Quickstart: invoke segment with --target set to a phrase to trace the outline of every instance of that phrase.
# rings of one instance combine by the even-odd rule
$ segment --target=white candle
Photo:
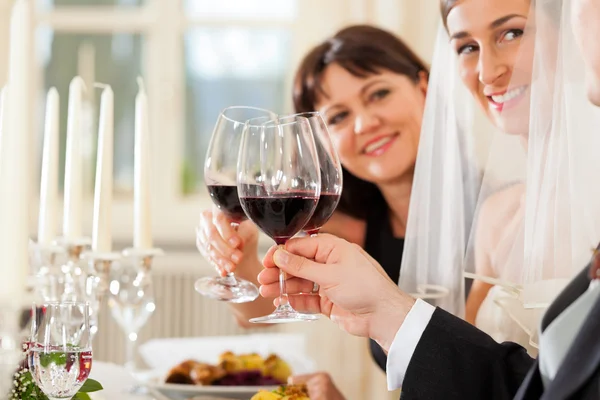
[[[28,248],[29,244],[29,210],[31,190],[32,155],[31,104],[30,100],[31,88],[32,35],[33,30],[32,17],[32,5],[30,0],[15,0],[11,17],[8,86],[5,94],[4,117],[0,162],[0,297],[10,300],[12,304],[19,304],[24,297],[25,280],[29,270]]]
[[[83,190],[83,181],[82,170],[83,166],[82,131],[83,127],[82,122],[82,104],[84,88],[83,80],[77,76],[71,82],[69,88],[66,153],[65,166],[64,191],[63,235],[67,241],[82,238],[82,212]]]
[[[112,89],[108,85],[103,91],[101,98],[99,122],[98,147],[97,154],[94,207],[93,231],[92,240],[92,248],[95,252],[102,253],[109,253],[112,249],[112,238],[111,234],[112,218],[113,176],[113,148],[114,126],[114,98]]]
[[[134,247],[138,249],[150,249],[153,247],[151,225],[150,200],[150,155],[149,140],[148,117],[148,103],[147,98],[141,78],[137,78],[140,88],[136,97],[135,112],[135,150],[134,173]]]
[[[58,92],[55,88],[51,88],[47,94],[43,152],[41,175],[39,219],[38,226],[38,243],[43,246],[51,245],[56,238],[57,234],[58,190],[59,150],[59,96]]]

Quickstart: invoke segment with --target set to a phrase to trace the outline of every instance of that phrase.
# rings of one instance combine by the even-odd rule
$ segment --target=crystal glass
[[[30,263],[34,272],[34,285],[35,297],[40,299],[43,302],[61,301],[64,290],[64,274],[60,267],[68,262],[66,250],[59,246],[32,246],[30,249]]]
[[[292,121],[300,117],[308,119],[314,139],[319,163],[321,179],[321,190],[319,200],[316,209],[308,223],[304,226],[303,231],[310,235],[316,235],[324,224],[330,219],[338,204],[342,192],[343,182],[343,176],[342,169],[337,152],[333,146],[327,126],[324,120],[319,112],[307,112],[278,118],[280,122]]]
[[[49,249],[41,249],[37,257],[41,264],[35,277],[35,296],[44,302],[83,302],[88,303],[90,311],[89,322],[93,339],[98,330],[98,318],[100,306],[97,277],[91,274],[85,261],[81,259],[81,255],[86,249],[88,240],[83,240],[79,243],[69,243],[60,239],[60,245]]]
[[[246,124],[239,156],[237,185],[241,204],[245,213],[259,228],[279,245],[284,245],[288,239],[300,232],[313,215],[320,195],[321,183],[319,164],[314,140],[309,121],[305,118],[298,117],[291,120],[282,121],[274,120],[260,125]],[[289,303],[285,285],[286,274],[281,270],[280,275],[281,293],[278,306],[272,314],[249,320],[254,323],[276,323],[317,320],[319,316],[299,313],[293,309]]]
[[[46,303],[42,305],[32,307],[31,336],[28,357],[28,366],[37,385],[50,400],[71,399],[79,390],[87,379],[92,368],[92,347],[89,320],[90,309],[87,303],[75,302],[64,302],[60,303]]]
[[[155,309],[155,302],[152,278],[150,272],[150,262],[148,258],[136,256],[127,256],[112,264],[108,303],[113,317],[126,335],[126,357],[125,366],[133,376],[136,372],[135,355],[139,330],[145,325]]]
[[[221,112],[215,125],[205,160],[204,176],[208,191],[214,204],[232,221],[232,226],[236,227],[247,218],[240,204],[236,182],[236,171],[241,140],[245,124],[249,120],[262,119],[266,122],[276,117],[271,111],[252,107],[235,106],[227,108]],[[252,302],[258,297],[258,289],[253,283],[236,277],[232,272],[223,277],[205,277],[198,280],[195,284],[195,289],[203,295],[217,300],[237,303]]]

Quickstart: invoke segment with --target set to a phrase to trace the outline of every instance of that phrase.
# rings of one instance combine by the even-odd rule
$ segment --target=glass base
[[[300,313],[296,311],[288,305],[277,307],[275,311],[269,315],[250,319],[249,322],[253,323],[274,324],[280,323],[303,322],[308,322],[315,321],[321,318],[319,314],[308,314]]]
[[[207,277],[199,279],[195,283],[195,289],[198,293],[215,300],[236,303],[240,303],[253,302],[259,295],[258,288],[251,282],[231,276],[225,277]]]

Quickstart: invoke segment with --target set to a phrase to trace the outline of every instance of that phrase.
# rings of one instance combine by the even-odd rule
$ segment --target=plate
[[[255,394],[260,390],[275,390],[279,386],[207,386],[180,384],[174,384],[164,383],[157,380],[154,380],[147,383],[148,387],[166,397],[172,400],[187,400],[195,397],[210,396],[218,398],[237,399],[249,400]]]

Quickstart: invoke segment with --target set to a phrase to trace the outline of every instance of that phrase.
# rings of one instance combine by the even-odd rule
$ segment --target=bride
[[[538,317],[566,281],[575,274],[590,256],[590,250],[599,239],[600,216],[593,206],[600,200],[585,182],[599,172],[582,168],[582,159],[593,160],[594,146],[567,134],[567,130],[583,128],[573,112],[573,104],[566,104],[569,91],[568,71],[557,61],[558,50],[569,45],[558,40],[559,27],[565,22],[552,19],[552,8],[561,1],[497,0],[441,0],[444,28],[439,32],[425,113],[407,232],[400,287],[465,318],[500,342],[508,340],[518,342],[535,355]],[[544,35],[547,43],[556,43],[556,50],[535,46],[538,35]],[[473,280],[465,305],[463,272]],[[489,127],[473,116],[482,110]],[[479,166],[482,175],[471,174],[473,164]],[[448,75],[447,65],[455,69]]]

